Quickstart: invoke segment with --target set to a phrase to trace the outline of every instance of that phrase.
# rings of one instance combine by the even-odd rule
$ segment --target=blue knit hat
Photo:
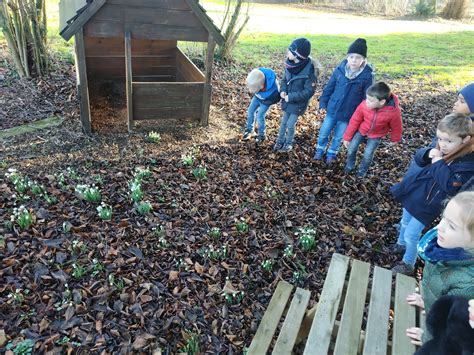
[[[462,88],[459,93],[463,96],[466,103],[471,113],[474,113],[474,83],[472,83]]]
[[[291,53],[296,57],[301,60],[303,60],[307,59],[310,54],[311,50],[311,44],[309,40],[305,38],[298,38],[293,41],[288,48]]]

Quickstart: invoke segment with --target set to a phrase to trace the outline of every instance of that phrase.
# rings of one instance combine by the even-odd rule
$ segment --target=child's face
[[[262,86],[260,85],[250,85],[252,86],[248,86],[248,89],[249,93],[253,95],[260,91],[262,88]]]
[[[454,201],[450,201],[446,207],[441,220],[438,225],[438,245],[444,248],[449,249],[460,247],[466,249],[470,249],[474,248],[474,236],[470,235],[469,231],[459,216],[462,214],[461,207]]]
[[[348,54],[347,58],[350,69],[354,71],[359,69],[361,66],[365,58],[362,55],[354,53],[349,53],[351,54]]]
[[[295,55],[293,55],[293,54],[289,49],[287,52],[287,58],[292,61],[298,62],[299,61]]]
[[[460,146],[466,141],[471,138],[469,136],[465,138],[464,139],[454,134],[452,134],[438,130],[436,134],[438,139],[438,143],[442,154],[444,156],[452,152]]]
[[[386,101],[385,99],[383,100],[379,100],[377,97],[373,96],[367,95],[366,102],[367,107],[371,109],[377,109],[382,107],[385,105]]]
[[[453,108],[453,112],[469,116],[472,114],[462,94],[459,94],[458,97],[457,101],[454,104]]]

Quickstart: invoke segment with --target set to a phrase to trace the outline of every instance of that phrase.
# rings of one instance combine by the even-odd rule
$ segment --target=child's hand
[[[469,300],[469,322],[470,326],[474,329],[474,299],[470,299],[472,300]]]
[[[286,92],[281,92],[280,95],[282,99],[285,99],[286,95],[287,96]]]
[[[409,294],[406,299],[408,303],[409,304],[413,306],[419,307],[423,309],[424,309],[424,301],[422,297],[419,293],[411,293],[413,294]]]
[[[287,93],[286,96],[284,98],[285,101],[288,102],[289,102],[289,96]]]
[[[422,341],[421,340],[423,332],[423,329],[416,327],[411,327],[413,328],[408,328],[406,331],[407,336],[410,338],[411,338],[411,343],[415,345],[420,346],[422,345]]]
[[[441,151],[435,148],[434,148],[429,151],[429,158],[433,159],[438,157],[441,158],[442,156],[442,155]]]
[[[347,148],[348,148],[348,147],[350,143],[350,141],[344,140],[343,143],[344,147]]]

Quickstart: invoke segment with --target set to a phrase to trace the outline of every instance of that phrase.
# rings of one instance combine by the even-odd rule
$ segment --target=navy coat
[[[309,101],[315,92],[317,77],[317,72],[315,68],[315,65],[311,59],[306,66],[297,74],[291,74],[286,68],[281,81],[280,91],[288,94],[289,101],[283,100],[281,102],[281,106],[283,111],[288,113],[295,114],[299,116],[303,115],[307,108]]]
[[[355,79],[348,79],[345,75],[345,69],[348,59],[344,59],[336,68],[325,87],[319,101],[319,108],[326,109],[327,114],[335,118],[339,121],[344,121],[348,122],[359,104],[366,98],[366,89],[373,84],[373,71],[370,65],[366,65],[362,72]]]
[[[416,172],[406,175],[400,183],[394,185],[391,189],[392,194],[397,201],[401,202],[402,205],[409,213],[426,226],[431,224],[441,214],[443,207],[443,202],[449,197],[456,195],[459,191],[472,177],[474,173],[474,152],[465,155],[447,164],[444,160],[440,160],[432,164],[428,154],[431,147],[426,147],[418,150],[415,155],[415,160],[417,164],[423,168]]]

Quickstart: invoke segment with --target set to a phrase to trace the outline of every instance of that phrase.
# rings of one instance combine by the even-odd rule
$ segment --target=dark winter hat
[[[307,59],[310,54],[311,50],[311,44],[309,40],[305,38],[299,38],[294,40],[288,48],[291,53],[295,56],[301,60]]]
[[[468,106],[470,110],[470,112],[473,112],[474,114],[474,83],[472,83],[460,90],[460,94],[464,97],[464,99]]]
[[[358,38],[350,45],[348,49],[347,54],[354,53],[362,55],[363,57],[367,57],[367,47],[366,40],[362,38]]]

